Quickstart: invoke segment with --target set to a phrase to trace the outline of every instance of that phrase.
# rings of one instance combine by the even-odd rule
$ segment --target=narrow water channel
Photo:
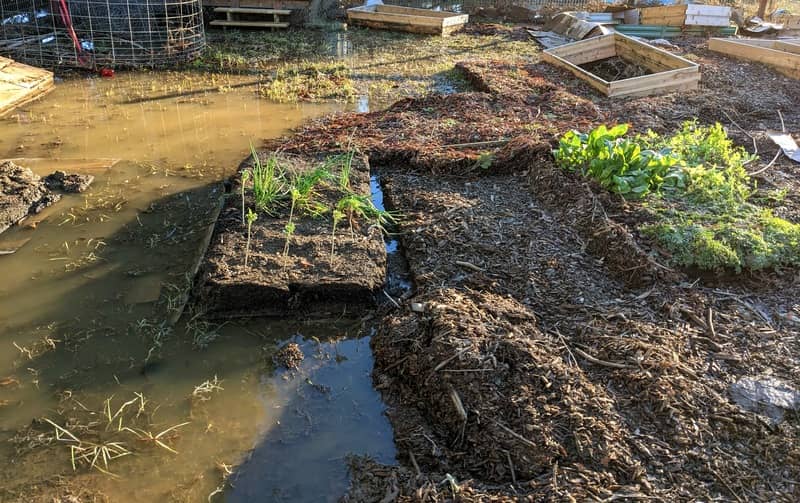
[[[378,394],[372,389],[369,329],[356,320],[330,320],[318,325],[292,320],[213,324],[195,318],[189,310],[174,327],[167,322],[175,313],[222,191],[220,183],[260,140],[277,136],[308,119],[342,108],[335,105],[277,105],[258,98],[250,77],[172,73],[133,73],[110,79],[77,79],[59,83],[52,94],[0,121],[0,158],[11,158],[43,175],[58,169],[92,174],[97,178],[88,193],[69,196],[23,225],[0,235],[0,249],[19,249],[0,258],[0,418],[0,501],[50,500],[67,495],[121,502],[182,501],[334,501],[347,489],[347,455],[370,455],[383,462],[392,462],[395,454],[391,430]],[[298,343],[305,357],[298,370],[276,368],[273,356],[288,340]]]

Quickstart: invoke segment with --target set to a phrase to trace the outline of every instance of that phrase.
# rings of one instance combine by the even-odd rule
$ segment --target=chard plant
[[[258,216],[256,212],[253,212],[251,208],[248,208],[246,217],[247,225],[247,237],[245,255],[244,263],[245,269],[248,265],[249,253],[251,241],[251,232],[252,224],[257,220]]]

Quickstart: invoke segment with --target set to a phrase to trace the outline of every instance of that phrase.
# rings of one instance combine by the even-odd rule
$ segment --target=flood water
[[[338,105],[277,105],[257,97],[253,77],[213,76],[163,72],[119,74],[113,79],[79,79],[61,82],[49,96],[0,120],[0,159],[11,158],[43,175],[58,169],[95,175],[95,182],[87,193],[66,196],[53,207],[0,235],[0,250],[18,250],[0,257],[0,501],[50,500],[67,495],[124,502],[181,501],[336,501],[347,488],[347,455],[370,455],[382,462],[393,463],[395,451],[383,404],[371,384],[370,328],[357,320],[334,320],[313,324],[292,320],[207,323],[188,310],[174,326],[190,276],[223,191],[220,183],[248,153],[250,144],[285,133],[309,118],[337,110]],[[277,369],[272,357],[288,340],[298,343],[306,358],[297,370]]]

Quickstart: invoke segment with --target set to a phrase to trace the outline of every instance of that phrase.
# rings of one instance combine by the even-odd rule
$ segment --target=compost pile
[[[618,101],[601,100],[582,83],[547,65],[516,66],[470,61],[459,66],[481,92],[403,100],[381,113],[339,115],[316,122],[279,143],[289,150],[334,150],[351,141],[366,151],[381,173],[388,207],[403,213],[399,237],[417,290],[413,297],[383,318],[372,342],[376,360],[373,377],[387,402],[403,467],[386,467],[364,459],[351,459],[353,482],[347,501],[488,501],[683,500],[792,501],[800,497],[800,403],[785,402],[779,420],[734,398],[745,382],[767,387],[772,378],[794,392],[800,387],[798,340],[800,336],[800,279],[794,271],[764,273],[750,279],[700,279],[654,262],[628,229],[625,202],[585,180],[567,176],[556,168],[548,151],[563,132],[621,118],[640,128],[673,129],[692,116],[704,122],[722,119],[712,105],[734,116],[747,146],[752,135],[760,149],[775,152],[757,131],[780,126],[778,114],[738,103],[766,73],[756,68],[754,80],[735,82],[735,62],[711,60],[702,78],[726,90],[705,86],[695,93]],[[796,166],[778,160],[763,183],[796,189]],[[759,98],[761,104],[800,99],[798,89],[770,72],[774,91]],[[797,195],[789,195],[777,211],[797,215]],[[503,144],[462,147],[463,143],[498,142]]]

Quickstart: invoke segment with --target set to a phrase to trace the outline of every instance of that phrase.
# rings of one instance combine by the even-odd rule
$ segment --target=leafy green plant
[[[628,197],[640,198],[652,191],[667,187],[685,187],[685,177],[680,169],[675,168],[679,160],[671,155],[667,149],[660,151],[644,149],[634,140],[622,138],[629,129],[625,123],[609,129],[602,125],[587,134],[572,131],[565,134],[559,142],[559,148],[553,153],[557,162],[564,170],[579,172],[598,181],[603,187]]]
[[[294,221],[294,217],[296,209],[301,210],[313,216],[317,216],[321,214],[326,210],[325,206],[314,201],[315,188],[322,182],[333,177],[324,165],[316,168],[312,171],[296,175],[293,178],[289,189],[290,201],[291,199],[288,221],[284,228],[286,239],[284,250],[284,257],[288,256],[290,241],[296,229]]]
[[[350,227],[351,235],[359,218],[371,225],[375,226],[385,233],[388,225],[396,222],[396,216],[388,211],[377,208],[373,203],[370,197],[351,193],[342,197],[336,204],[336,208],[347,217]]]
[[[632,139],[622,138],[627,132],[627,125],[607,129],[602,125],[588,134],[568,133],[562,138],[555,156],[561,167],[595,179],[604,187],[629,197],[651,196],[643,206],[655,217],[656,222],[641,226],[639,230],[669,254],[670,262],[677,265],[715,271],[730,270],[737,272],[785,266],[800,266],[800,225],[774,216],[766,209],[754,203],[755,185],[744,167],[756,158],[732,143],[721,124],[703,126],[694,121],[688,121],[672,136],[661,136],[651,131]]]
[[[251,230],[252,224],[256,221],[258,217],[257,213],[253,212],[249,207],[246,217],[247,223],[247,237],[245,254],[244,265],[245,269],[248,265],[249,254],[251,239]]]
[[[276,215],[277,207],[286,194],[285,179],[285,174],[276,156],[270,156],[263,164],[251,143],[251,153],[253,160],[252,174],[253,182],[253,193],[256,209],[272,216]]]

